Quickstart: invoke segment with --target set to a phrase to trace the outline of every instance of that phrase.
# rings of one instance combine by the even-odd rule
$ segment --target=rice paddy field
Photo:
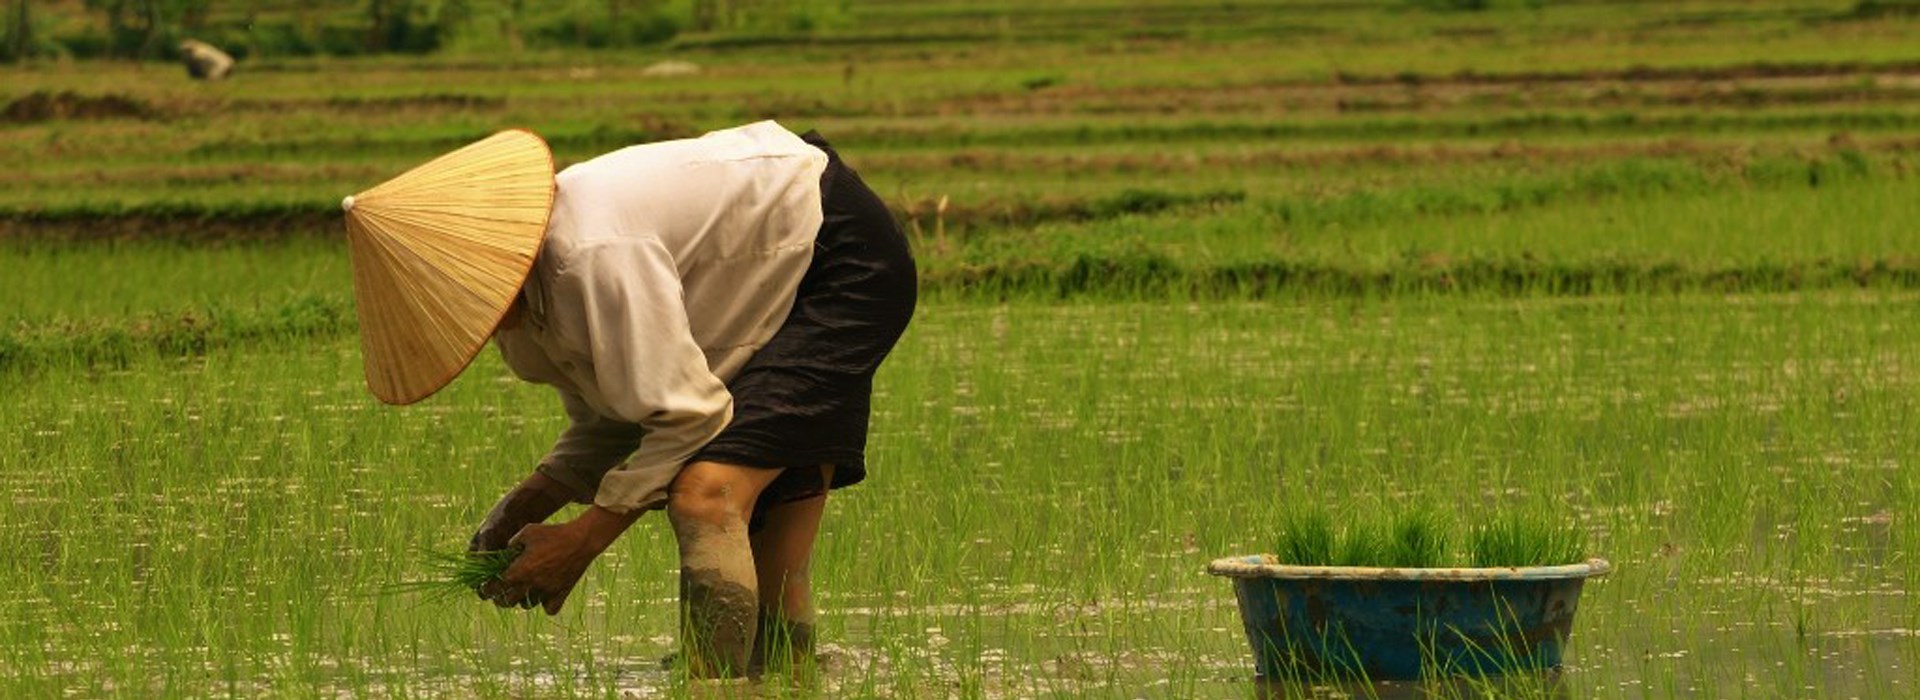
[[[814,573],[822,612],[819,678],[744,689],[754,697],[919,698],[1558,697],[1578,698],[1887,698],[1920,696],[1920,125],[1920,5],[1887,1],[1496,2],[1481,12],[1393,2],[849,2],[844,24],[801,34],[687,34],[650,50],[248,60],[227,83],[192,83],[176,65],[57,61],[0,67],[0,641],[0,697],[661,698],[713,694],[662,667],[675,648],[677,563],[665,519],[649,515],[597,564],[559,617],[395,593],[393,585],[430,574],[433,551],[461,546],[496,497],[530,469],[565,422],[551,391],[514,381],[490,349],[444,393],[412,408],[382,407],[363,387],[339,200],[454,146],[512,125],[545,134],[563,166],[624,145],[767,119],[822,132],[890,203],[916,243],[924,292],[917,319],[878,380],[868,482],[833,496]],[[1561,674],[1545,684],[1260,686],[1227,582],[1203,573],[1212,558],[1272,551],[1289,516],[1305,507],[1370,518],[1426,507],[1464,517],[1511,511],[1555,513],[1616,569],[1586,586]],[[649,74],[664,59],[696,64],[693,75]]]

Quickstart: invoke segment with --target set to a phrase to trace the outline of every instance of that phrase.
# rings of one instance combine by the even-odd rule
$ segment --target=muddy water
[[[687,657],[698,677],[728,677],[746,674],[758,626],[759,598],[753,586],[755,579],[752,553],[743,515],[723,524],[709,523],[675,514],[670,518],[680,545],[681,562],[680,579],[685,618],[682,635],[702,651]]]
[[[1741,304],[1716,299],[1705,309],[1660,304],[1618,315],[1571,303],[1540,309],[1453,307],[1340,313],[1283,306],[1023,309],[995,339],[991,312],[930,314],[881,407],[875,462],[897,466],[835,502],[823,541],[816,679],[789,692],[783,679],[747,688],[771,697],[1218,698],[1253,694],[1252,663],[1227,586],[1200,573],[1208,558],[1258,550],[1258,525],[1214,516],[1270,510],[1276,472],[1333,490],[1417,493],[1432,481],[1506,494],[1534,488],[1569,494],[1617,572],[1587,586],[1561,683],[1575,698],[1912,697],[1920,651],[1911,455],[1920,337],[1875,305]],[[1,434],[0,537],[0,676],[6,697],[209,696],[462,697],[686,697],[659,658],[678,648],[674,535],[653,519],[630,531],[575,594],[581,607],[559,618],[369,597],[364,590],[419,570],[415,548],[463,539],[517,468],[506,457],[537,458],[562,426],[547,397],[470,381],[419,413],[378,413],[366,401],[351,346],[328,355],[221,356],[188,377],[166,371],[85,378],[81,389],[28,384]],[[1543,459],[1563,468],[1500,478],[1496,468],[1530,469]],[[1060,385],[1073,367],[1100,367],[1099,376]],[[1229,374],[1232,388],[1179,373]],[[301,390],[270,390],[293,374]]]
[[[712,652],[706,657],[721,667],[699,671],[699,675],[718,677],[742,674],[748,666],[757,628],[758,598],[756,592],[738,583],[717,570],[685,568],[682,572],[683,599],[686,603],[688,632],[695,639],[692,643],[704,646]]]

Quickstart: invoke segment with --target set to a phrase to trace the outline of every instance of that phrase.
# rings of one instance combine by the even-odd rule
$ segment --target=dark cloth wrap
[[[821,183],[824,218],[809,267],[800,282],[792,310],[778,331],[727,385],[734,402],[732,422],[692,458],[755,468],[786,470],[763,492],[755,511],[858,483],[867,476],[865,455],[874,374],[904,331],[914,311],[917,294],[916,272],[907,241],[884,203],[817,133],[809,131],[801,137],[830,156]],[[817,466],[833,464],[831,483],[823,483]]]

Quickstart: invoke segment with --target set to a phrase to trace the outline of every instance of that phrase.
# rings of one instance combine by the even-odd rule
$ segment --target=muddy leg
[[[766,510],[762,530],[751,538],[758,584],[758,602],[761,621],[751,663],[753,669],[779,669],[809,666],[815,651],[814,632],[816,614],[811,595],[810,568],[812,553],[826,502],[824,490],[821,495],[775,506]],[[830,483],[832,466],[822,467],[822,484]]]
[[[681,561],[682,643],[690,674],[697,678],[737,677],[746,674],[758,626],[758,583],[747,528],[752,506],[759,493],[780,472],[709,462],[695,462],[682,471],[670,491],[668,514],[677,538]]]

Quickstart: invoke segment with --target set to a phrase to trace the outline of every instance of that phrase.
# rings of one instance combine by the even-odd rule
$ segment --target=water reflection
[[[1409,681],[1382,681],[1308,682],[1261,678],[1254,678],[1252,697],[1258,700],[1313,700],[1347,698],[1361,698],[1369,700],[1432,700],[1458,698],[1533,698],[1544,700],[1571,700],[1575,695],[1559,669],[1531,673],[1516,673],[1487,677],[1453,677],[1441,679]]]

